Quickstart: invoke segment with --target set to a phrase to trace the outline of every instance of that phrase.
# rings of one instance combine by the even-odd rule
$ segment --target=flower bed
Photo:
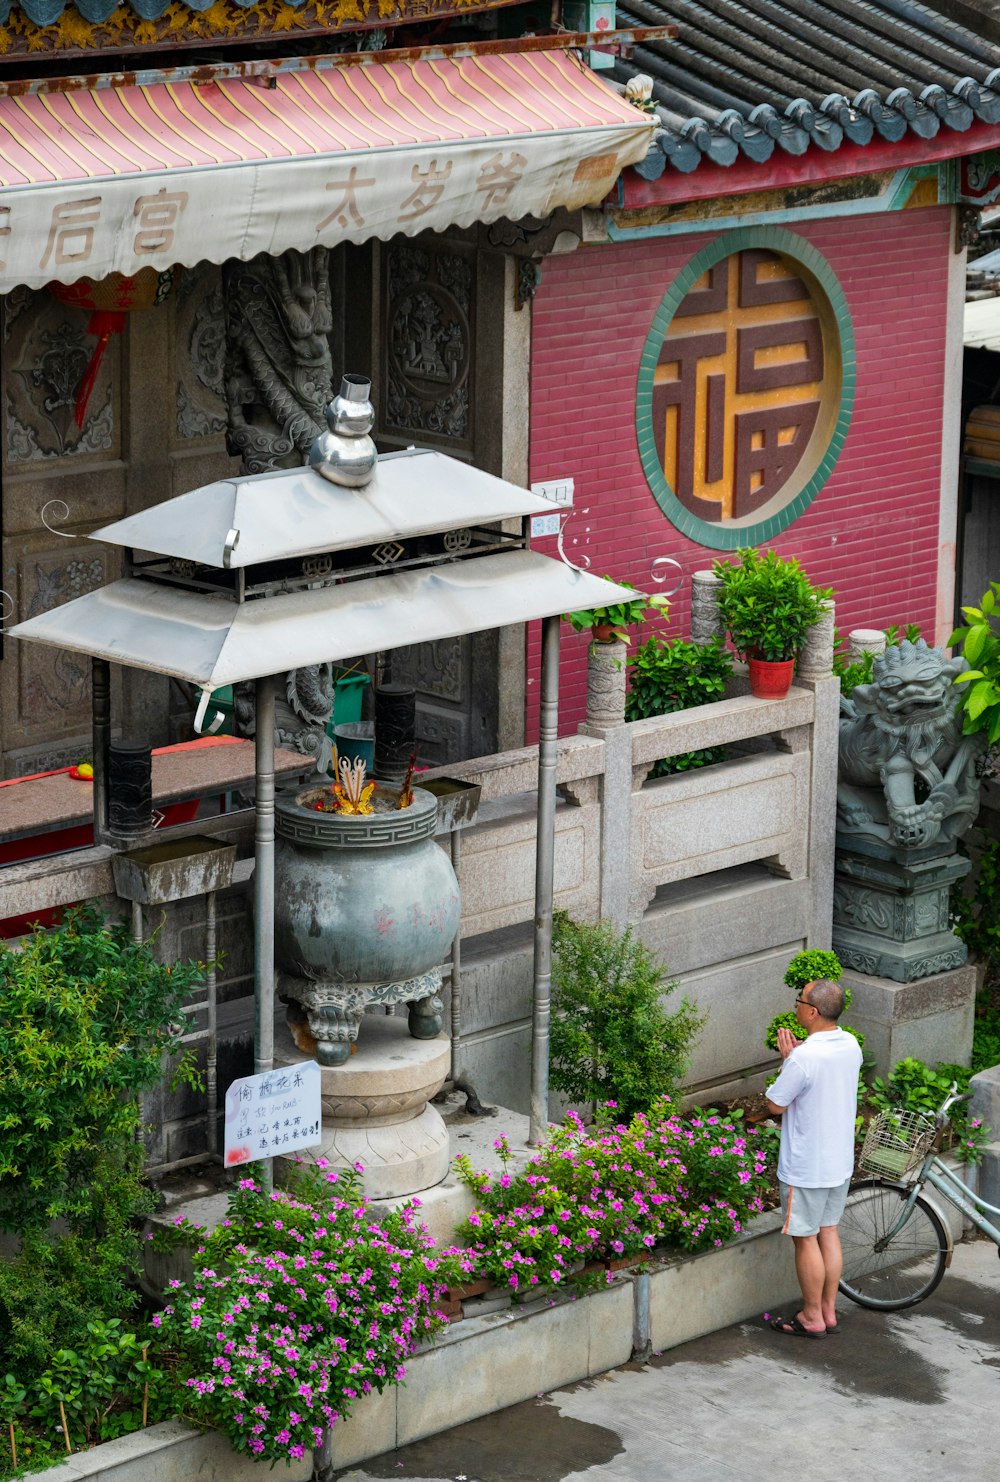
[[[505,1169],[498,1178],[474,1170],[466,1159],[456,1160],[460,1174],[481,1201],[459,1230],[467,1248],[462,1257],[469,1275],[486,1276],[514,1291],[564,1283],[581,1261],[638,1255],[664,1243],[689,1252],[721,1244],[737,1235],[748,1218],[761,1210],[765,1186],[765,1147],[756,1133],[713,1113],[682,1118],[664,1097],[646,1114],[638,1113],[627,1124],[610,1122],[616,1108],[610,1103],[598,1126],[589,1131],[574,1112],[518,1176],[508,1172],[510,1150],[503,1138],[495,1144]]]
[[[152,1321],[170,1357],[184,1417],[224,1430],[235,1450],[271,1460],[296,1460],[322,1442],[325,1431],[347,1416],[357,1399],[401,1380],[404,1359],[443,1323],[435,1304],[460,1271],[452,1257],[436,1257],[430,1237],[415,1222],[415,1211],[408,1206],[372,1223],[356,1177],[328,1170],[322,1161],[317,1165],[299,1164],[293,1189],[267,1196],[252,1178],[242,1179],[230,1199],[229,1217],[203,1242],[196,1255],[193,1281],[172,1283],[171,1301]],[[188,1239],[201,1233],[181,1223],[175,1238]]]

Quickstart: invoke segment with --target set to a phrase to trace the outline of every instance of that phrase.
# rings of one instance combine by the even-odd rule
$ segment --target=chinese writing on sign
[[[225,1115],[224,1162],[226,1167],[236,1166],[315,1146],[321,1139],[320,1068],[314,1060],[241,1079],[231,1084],[226,1094]]]

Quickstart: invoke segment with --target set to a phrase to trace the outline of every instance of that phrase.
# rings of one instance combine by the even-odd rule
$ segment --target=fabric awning
[[[645,156],[655,122],[629,105],[570,52],[534,52],[361,65],[277,74],[274,78],[176,82],[0,97],[0,252],[3,289],[155,269],[351,242],[551,212],[599,202],[624,168]]]
[[[237,604],[227,598],[128,576],[9,629],[11,637],[38,642],[175,677],[210,689],[297,667],[444,638],[631,599],[636,593],[535,551],[516,550],[423,570],[407,571]]]

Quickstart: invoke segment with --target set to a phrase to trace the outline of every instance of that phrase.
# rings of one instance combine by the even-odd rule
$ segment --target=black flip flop
[[[769,1325],[772,1330],[784,1336],[793,1336],[811,1339],[823,1339],[827,1337],[826,1329],[819,1331],[813,1331],[806,1328],[797,1316],[786,1317],[778,1317],[772,1320]]]

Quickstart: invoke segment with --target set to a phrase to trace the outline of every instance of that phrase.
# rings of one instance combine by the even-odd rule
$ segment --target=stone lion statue
[[[875,843],[896,853],[937,847],[946,854],[974,821],[980,807],[977,762],[983,748],[982,736],[962,736],[959,709],[960,696],[953,680],[968,667],[964,658],[949,659],[945,651],[920,640],[890,646],[874,661],[872,682],[855,688],[851,696],[841,699],[837,812],[838,838],[849,846],[852,839]]]

